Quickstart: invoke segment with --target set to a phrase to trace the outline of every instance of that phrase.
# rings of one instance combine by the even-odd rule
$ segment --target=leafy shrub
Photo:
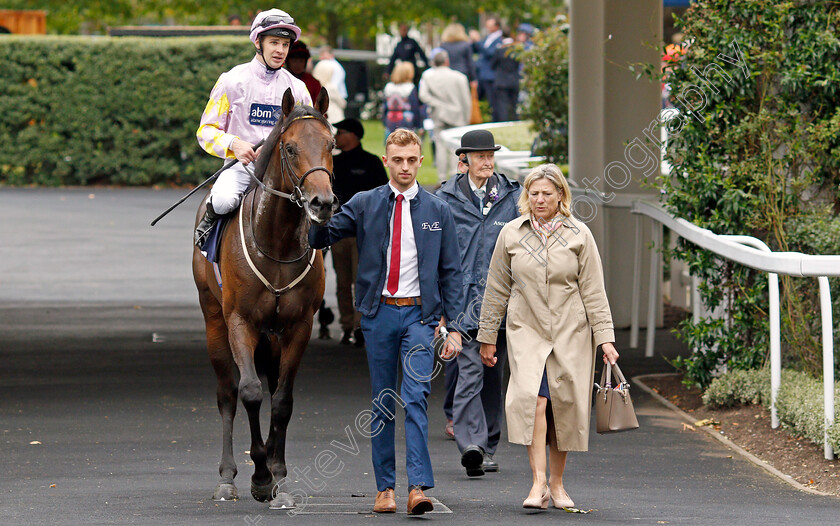
[[[194,137],[211,88],[221,73],[253,57],[253,49],[249,42],[237,37],[189,38],[166,38],[13,37],[0,38],[0,63],[4,64],[0,82],[4,111],[0,113],[0,142],[5,146],[0,167],[0,183],[53,185],[106,184],[145,185],[164,182],[193,183],[204,179],[218,169],[222,161],[203,152]]]
[[[824,444],[824,401],[822,380],[813,378],[808,373],[793,371],[788,371],[783,376],[776,403],[777,412],[781,424],[786,428],[818,445]],[[832,440],[831,436],[840,434],[840,421],[835,418],[835,423],[832,427],[829,436],[829,444],[836,450],[840,450],[840,441]],[[835,414],[840,415],[840,387],[835,383]]]
[[[776,402],[777,415],[782,426],[796,435],[801,436],[820,446],[824,445],[824,400],[822,379],[817,379],[804,372],[783,368],[781,382]],[[771,405],[770,368],[748,370],[732,370],[714,379],[703,394],[703,403],[710,408],[730,407],[742,404],[762,404],[769,410]],[[828,430],[829,443],[836,452],[840,452],[840,382],[835,382],[835,422]]]
[[[712,408],[731,407],[744,404],[749,405],[765,403],[769,405],[770,399],[770,374],[769,369],[753,369],[751,370],[733,370],[714,379],[705,390],[702,398],[704,405]]]
[[[667,123],[672,132],[666,157],[672,166],[671,175],[656,182],[665,195],[665,204],[671,213],[717,233],[751,235],[764,241],[775,251],[803,250],[808,253],[837,253],[840,200],[840,106],[840,46],[840,13],[836,2],[696,0],[679,23],[689,45],[667,74],[673,104],[680,108],[679,118]],[[686,372],[686,381],[706,387],[722,365],[732,369],[760,367],[766,360],[768,325],[767,277],[762,273],[727,262],[682,240],[674,252],[704,284],[700,291],[704,303],[723,312],[722,318],[682,323],[680,333],[694,353],[675,362]],[[783,353],[797,367],[816,375],[820,372],[819,315],[815,278],[781,278]],[[720,55],[742,58],[741,66],[726,62]],[[840,298],[835,294],[835,317],[840,313]],[[727,75],[705,68],[716,63]],[[659,79],[659,67],[649,72]],[[699,79],[704,70],[707,82]]]
[[[534,35],[532,48],[519,54],[523,69],[522,90],[529,95],[521,111],[521,117],[532,122],[537,135],[533,150],[533,154],[546,156],[548,161],[559,165],[568,163],[569,71],[568,36],[564,25],[554,25]]]

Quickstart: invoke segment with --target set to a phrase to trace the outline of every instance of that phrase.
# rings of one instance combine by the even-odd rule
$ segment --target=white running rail
[[[779,425],[775,404],[781,379],[780,316],[778,281],[779,274],[801,277],[817,277],[819,282],[822,328],[824,407],[824,451],[826,459],[834,459],[834,452],[828,441],[827,431],[834,422],[834,365],[832,311],[828,276],[840,276],[840,255],[809,255],[793,252],[773,252],[760,240],[747,236],[719,235],[709,230],[701,228],[683,219],[673,217],[657,204],[640,200],[632,202],[631,213],[649,217],[653,223],[652,229],[653,249],[662,247],[661,229],[664,225],[677,235],[726,259],[769,274],[770,315],[771,385],[771,401],[772,427],[776,429]],[[646,356],[653,357],[656,306],[658,299],[659,257],[651,257],[651,275],[648,305]],[[631,348],[638,344],[639,319],[637,303],[640,295],[640,280],[635,278],[633,294],[634,303],[631,315]],[[636,254],[634,258],[634,276],[639,276],[641,271],[641,226],[637,218],[636,224],[637,232]],[[697,320],[699,304],[694,286],[692,292],[692,306]]]

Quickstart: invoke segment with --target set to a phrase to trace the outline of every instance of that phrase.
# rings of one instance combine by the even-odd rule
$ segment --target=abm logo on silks
[[[249,123],[253,125],[273,127],[282,116],[282,110],[280,106],[253,103],[250,108],[249,117]]]

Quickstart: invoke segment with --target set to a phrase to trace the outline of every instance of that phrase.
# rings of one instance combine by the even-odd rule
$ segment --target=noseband
[[[293,189],[291,194],[276,190],[267,186],[264,182],[257,178],[253,171],[249,172],[252,178],[260,187],[264,191],[272,195],[288,199],[300,208],[304,208],[303,191],[303,185],[307,177],[312,173],[322,171],[327,173],[330,178],[331,186],[334,182],[334,173],[324,166],[317,166],[309,169],[299,178],[291,165],[282,137],[291,125],[296,121],[304,119],[315,119],[310,115],[305,115],[294,119],[285,125],[280,134],[279,148],[281,157],[280,167],[281,177],[281,183],[288,178],[292,184]]]

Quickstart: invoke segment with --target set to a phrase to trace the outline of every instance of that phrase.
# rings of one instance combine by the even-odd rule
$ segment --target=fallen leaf
[[[49,488],[50,487],[51,488],[55,488],[56,486],[56,484],[50,484]]]
[[[586,510],[584,510],[572,507],[564,507],[563,510],[569,513],[574,513],[587,514],[593,511],[592,509]]]
[[[43,444],[39,441],[32,441],[28,444],[33,445],[41,445]]]
[[[692,431],[696,431],[696,428],[691,425],[684,422],[682,423],[683,429],[683,431],[688,430]]]
[[[707,419],[700,420],[694,423],[694,425],[698,427],[711,426],[719,426],[720,422],[713,420],[715,419],[709,418],[705,418]]]

